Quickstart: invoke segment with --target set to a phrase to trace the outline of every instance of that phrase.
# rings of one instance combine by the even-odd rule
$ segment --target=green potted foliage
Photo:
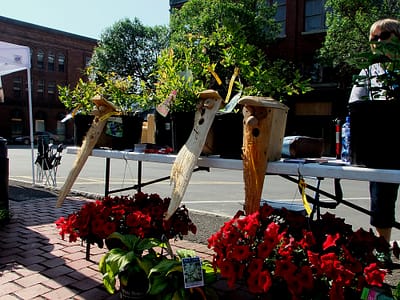
[[[237,95],[269,96],[281,101],[293,94],[301,94],[310,90],[309,81],[302,78],[299,71],[289,62],[283,61],[270,61],[264,53],[266,46],[274,40],[279,33],[279,25],[273,21],[276,7],[268,4],[264,1],[246,1],[194,0],[186,2],[179,10],[172,12],[170,24],[171,28],[171,40],[169,48],[163,51],[157,61],[156,69],[154,73],[156,83],[153,97],[158,105],[167,104],[170,112],[194,112],[198,101],[198,93],[206,89],[215,89],[225,100],[225,104],[233,100],[237,101],[239,97],[233,97]],[[231,103],[228,112],[240,112],[235,103]],[[171,101],[165,101],[170,99],[171,92],[175,93]]]
[[[157,300],[174,299],[218,299],[216,292],[212,287],[212,284],[216,282],[218,278],[218,273],[212,265],[212,263],[206,260],[201,261],[201,270],[203,274],[204,286],[198,287],[185,288],[182,260],[186,258],[192,258],[196,256],[195,250],[181,249],[176,251],[176,254],[173,258],[169,259],[165,257],[156,265],[151,268],[148,276],[150,284],[148,294]]]
[[[145,297],[149,286],[149,282],[147,276],[151,268],[159,262],[161,258],[154,248],[162,246],[162,242],[155,238],[141,238],[135,235],[113,232],[105,241],[109,250],[101,259],[99,263],[99,269],[103,276],[103,283],[106,289],[110,294],[114,294],[116,290],[117,277],[119,279],[121,296],[122,299],[129,299],[129,297]]]
[[[117,149],[122,149],[133,148],[135,144],[140,142],[143,118],[138,112],[148,109],[149,105],[144,99],[142,95],[136,91],[136,84],[134,79],[130,76],[124,77],[112,72],[108,73],[103,73],[92,68],[88,67],[85,71],[85,75],[89,80],[80,79],[74,89],[67,86],[58,86],[60,100],[68,110],[73,112],[71,114],[75,121],[76,129],[76,144],[80,145],[84,137],[92,122],[95,105],[92,100],[94,96],[99,95],[114,105],[117,109],[116,115],[110,117],[98,144],[98,146],[108,146]]]
[[[195,256],[195,252],[191,250],[178,250],[176,256],[169,252],[170,258],[168,258],[166,249],[170,249],[168,242],[164,243],[155,238],[141,238],[135,235],[125,234],[114,232],[105,241],[109,251],[100,259],[99,266],[100,271],[103,275],[103,283],[107,291],[113,295],[116,291],[117,277],[119,281],[119,290],[121,299],[147,299],[149,298],[157,300],[172,299],[191,299],[193,293],[206,294],[212,296],[214,300],[216,295],[213,289],[208,286],[201,288],[186,289],[184,285],[183,276],[182,258]],[[216,273],[210,262],[202,261],[202,271],[204,275],[204,284],[210,284],[215,282],[217,278]]]

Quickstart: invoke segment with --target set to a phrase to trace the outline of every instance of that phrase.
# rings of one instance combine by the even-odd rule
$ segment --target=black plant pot
[[[119,293],[120,299],[125,300],[133,300],[146,299],[150,299],[150,295],[147,295],[147,291],[149,287],[149,282],[145,272],[141,271],[142,272],[133,272],[129,274],[128,279],[128,284],[125,286],[121,284]]]
[[[195,112],[179,112],[169,113],[165,118],[156,112],[155,118],[156,124],[156,145],[164,147],[172,147],[174,153],[178,153],[180,149],[186,142],[190,135],[194,125],[194,120]]]
[[[122,115],[124,116],[111,117],[108,121],[96,145],[97,148],[102,147],[108,147],[117,150],[134,149],[134,145],[140,143],[142,131],[143,118],[138,115]],[[94,117],[90,115],[78,115],[74,117],[75,133],[75,145],[80,146],[86,134],[92,123]]]
[[[380,100],[370,101],[367,100],[354,102],[349,104],[350,120],[350,144],[351,164],[362,165],[373,168],[400,169],[400,159],[397,153],[397,130],[399,127],[398,118],[400,114],[400,101],[378,101]]]
[[[219,154],[221,158],[236,159],[242,159],[243,133],[243,115],[240,111],[240,113],[217,113],[214,120],[213,126],[214,142],[215,154]]]

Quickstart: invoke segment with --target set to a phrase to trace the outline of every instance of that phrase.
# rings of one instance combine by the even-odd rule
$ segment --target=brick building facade
[[[33,116],[34,131],[48,131],[59,134],[62,139],[73,139],[73,122],[62,123],[61,121],[67,113],[63,104],[58,100],[57,85],[66,85],[75,86],[90,58],[94,48],[97,44],[97,40],[12,19],[0,16],[0,40],[29,47],[31,51],[31,76]],[[0,77],[4,93],[4,102],[0,104],[0,136],[5,137],[11,142],[13,137],[21,135],[29,135],[28,91],[27,76],[25,71],[20,71]]]

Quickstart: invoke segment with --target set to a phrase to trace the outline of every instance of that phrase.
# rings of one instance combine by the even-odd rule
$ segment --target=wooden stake
[[[194,127],[187,141],[180,150],[172,167],[171,174],[171,183],[172,187],[171,200],[168,210],[164,217],[167,221],[171,217],[179,206],[182,200],[195,166],[203,148],[206,140],[206,138],[216,114],[220,107],[223,100],[219,94],[213,90],[207,90],[200,93],[200,97],[201,101],[195,114]]]
[[[66,197],[70,191],[75,181],[87,160],[98,140],[103,130],[108,118],[112,115],[116,113],[116,107],[111,103],[104,99],[99,96],[97,96],[92,99],[96,105],[97,110],[94,111],[95,117],[90,128],[89,129],[83,142],[73,166],[65,182],[61,189],[57,200],[56,207],[61,207]]]

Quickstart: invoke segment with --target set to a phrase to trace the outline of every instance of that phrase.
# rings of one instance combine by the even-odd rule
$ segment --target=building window
[[[21,97],[22,93],[22,78],[18,76],[19,77],[14,77],[13,82],[13,89],[14,97],[19,98]]]
[[[58,54],[58,71],[60,72],[64,72],[65,70],[65,56],[62,54]]]
[[[37,65],[38,69],[44,69],[44,52],[41,50],[40,49],[37,53]]]
[[[50,71],[54,71],[55,69],[55,55],[53,53],[49,53],[48,55],[47,64],[47,70]]]
[[[43,96],[44,94],[44,90],[45,86],[44,81],[45,80],[41,79],[39,81],[38,79],[37,89],[37,93],[39,96]]]
[[[275,21],[280,24],[281,28],[280,36],[285,36],[286,34],[286,0],[277,0],[273,2],[277,4],[277,9],[275,17]]]
[[[11,136],[13,137],[18,136],[23,134],[23,124],[24,116],[22,111],[18,109],[19,110],[13,110],[11,113]]]
[[[85,66],[88,67],[90,63],[91,57],[85,56]]]
[[[306,0],[305,3],[305,32],[326,30],[326,25],[325,0]]]
[[[49,80],[48,85],[47,91],[49,95],[54,95],[56,90],[56,85],[54,81],[50,81]]]

